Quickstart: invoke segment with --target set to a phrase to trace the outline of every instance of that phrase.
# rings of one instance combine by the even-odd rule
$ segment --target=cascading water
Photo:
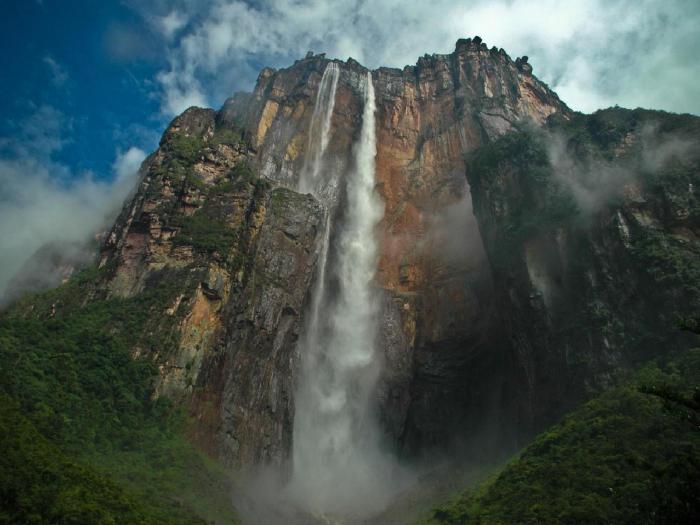
[[[317,343],[308,339],[316,336],[312,334],[318,334],[318,328],[321,304],[324,294],[331,225],[332,206],[336,196],[338,177],[336,173],[327,173],[321,177],[325,151],[328,145],[330,128],[332,115],[335,104],[335,96],[340,70],[336,62],[330,62],[327,66],[322,77],[312,116],[309,134],[309,147],[298,185],[298,190],[302,193],[310,192],[324,205],[326,214],[321,246],[317,264],[319,269],[312,297],[311,311],[307,321],[306,336],[307,343],[315,347]]]
[[[311,193],[323,200],[328,200],[325,190],[329,181],[327,177],[319,179],[323,164],[323,156],[328,145],[332,113],[335,105],[335,95],[340,71],[337,63],[331,62],[327,66],[322,77],[311,121],[309,133],[309,146],[298,185],[298,190],[302,193]]]
[[[299,343],[302,367],[295,403],[293,473],[288,489],[292,498],[311,511],[326,514],[354,514],[378,510],[386,501],[391,472],[390,463],[380,451],[379,438],[371,401],[378,377],[380,360],[376,347],[378,309],[373,284],[377,261],[377,244],[374,230],[383,215],[383,205],[375,191],[375,99],[371,72],[360,80],[364,98],[361,133],[355,147],[354,168],[346,176],[346,201],[342,221],[331,238],[331,212],[327,214],[326,229],[319,259],[319,271],[305,332]],[[324,73],[312,120],[310,139],[319,142],[309,148],[310,158],[301,179],[322,201],[320,175],[323,171],[323,157],[327,144],[338,73],[336,64],[331,64]],[[329,268],[329,241],[332,237],[338,243],[333,248],[333,268]],[[325,180],[334,180],[334,174],[325,173]],[[333,279],[334,286],[326,286],[325,281]]]

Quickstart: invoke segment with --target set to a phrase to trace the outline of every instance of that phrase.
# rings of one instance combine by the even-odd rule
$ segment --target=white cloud
[[[124,152],[118,152],[113,167],[113,177],[109,180],[97,180],[91,172],[73,174],[68,167],[52,160],[52,154],[60,150],[67,141],[64,134],[70,130],[70,121],[52,106],[41,106],[18,127],[19,133],[15,139],[3,141],[3,150],[0,154],[0,236],[2,243],[0,254],[0,296],[10,280],[33,253],[49,242],[66,245],[66,249],[75,249],[69,243],[86,242],[103,227],[109,225],[122,205],[123,201],[136,182],[136,171],[145,154],[139,148],[131,148]]]
[[[134,6],[149,20],[156,20],[165,36],[172,39],[168,55],[168,68],[157,76],[163,90],[162,109],[168,116],[180,112],[190,105],[217,106],[236,89],[251,89],[258,70],[263,66],[284,67],[310,49],[343,59],[351,56],[369,67],[412,65],[423,53],[450,53],[457,38],[479,34],[487,44],[502,47],[512,56],[529,55],[537,75],[552,86],[573,108],[588,111],[615,104],[700,113],[700,99],[695,95],[694,80],[700,77],[700,64],[694,52],[700,44],[700,5],[694,0],[578,0],[572,3],[555,0],[506,0],[465,2],[461,0],[389,0],[368,2],[360,0],[326,1],[277,0],[248,3],[241,0],[161,1],[153,7]]]
[[[167,40],[171,40],[187,23],[187,17],[179,11],[174,10],[163,16],[155,17],[154,20],[155,24]]]
[[[118,151],[116,158],[113,164],[113,171],[118,181],[124,181],[132,178],[137,172],[146,155],[144,151],[136,147],[131,147],[125,152]]]
[[[65,85],[69,78],[67,71],[54,59],[48,55],[43,58],[43,62],[47,65],[51,74],[51,83],[56,87],[61,87]]]

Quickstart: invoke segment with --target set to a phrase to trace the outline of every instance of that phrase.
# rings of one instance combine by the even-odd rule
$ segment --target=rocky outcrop
[[[136,296],[155,282],[167,283],[173,302],[163,305],[162,315],[176,317],[174,344],[164,355],[151,355],[161,371],[154,395],[166,395],[190,407],[192,438],[206,450],[228,464],[240,465],[283,460],[289,448],[291,433],[294,350],[299,328],[299,314],[307,297],[316,259],[315,247],[322,210],[313,198],[273,186],[250,170],[253,154],[236,128],[222,124],[213,110],[192,109],[175,119],[165,133],[158,150],[142,165],[142,181],[132,201],[125,207],[103,247],[100,264],[106,275],[102,286],[113,296]],[[137,354],[149,354],[149,348],[135,348]],[[160,338],[174,335],[156,334]]]

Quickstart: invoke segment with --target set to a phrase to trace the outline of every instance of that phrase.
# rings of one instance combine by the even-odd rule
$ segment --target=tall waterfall
[[[380,365],[376,344],[378,325],[378,310],[373,285],[377,262],[377,243],[374,230],[383,215],[383,205],[375,190],[376,137],[375,132],[375,94],[370,72],[361,82],[364,99],[361,133],[354,147],[354,168],[345,176],[346,200],[342,222],[332,228],[330,212],[327,217],[326,229],[319,259],[319,271],[305,332],[299,343],[302,367],[295,405],[293,460],[294,469],[289,487],[290,495],[311,511],[330,514],[356,512],[359,501],[366,512],[382,505],[390,469],[379,448],[379,438],[371,401],[378,377]],[[309,148],[311,155],[303,177],[319,189],[319,174],[324,171],[323,158],[327,143],[338,73],[329,66],[323,76],[312,120],[310,139],[319,143]],[[329,239],[333,239],[334,245],[328,246]],[[329,258],[329,248],[335,257]],[[334,285],[326,286],[326,279]]]
[[[299,181],[298,188],[301,193],[311,193],[318,197],[325,197],[324,189],[329,182],[327,178],[320,179],[323,163],[323,156],[328,145],[332,113],[335,105],[335,95],[340,71],[337,63],[331,62],[327,66],[323,74],[316,100],[309,133],[309,146]]]
[[[320,252],[318,258],[317,265],[319,269],[312,297],[311,311],[307,318],[306,337],[301,346],[319,346],[312,338],[318,333],[319,320],[326,281],[326,270],[330,237],[332,208],[336,195],[338,180],[338,174],[322,170],[324,163],[324,155],[329,142],[329,135],[332,115],[335,104],[335,96],[340,70],[336,62],[331,62],[326,67],[320,84],[310,125],[308,150],[303,168],[299,179],[298,188],[299,192],[304,193],[310,192],[324,204],[326,214]]]

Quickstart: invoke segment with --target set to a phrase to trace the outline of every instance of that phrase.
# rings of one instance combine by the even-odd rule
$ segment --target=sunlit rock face
[[[149,348],[134,348],[136,355],[150,355],[161,371],[154,395],[165,395],[190,408],[190,436],[202,448],[229,465],[271,463],[286,458],[290,447],[293,421],[294,352],[299,331],[299,317],[306,301],[316,262],[316,249],[323,209],[313,197],[280,188],[258,178],[250,167],[255,156],[236,130],[218,121],[215,111],[191,108],[171,123],[157,151],[147,159],[141,169],[142,180],[132,200],[125,207],[102,248],[100,265],[106,276],[103,286],[114,296],[136,296],[157,285],[165,285],[175,299],[152,312],[153,319],[175,319],[175,323],[155,323],[152,336],[172,342],[166,355],[152,355]]]

